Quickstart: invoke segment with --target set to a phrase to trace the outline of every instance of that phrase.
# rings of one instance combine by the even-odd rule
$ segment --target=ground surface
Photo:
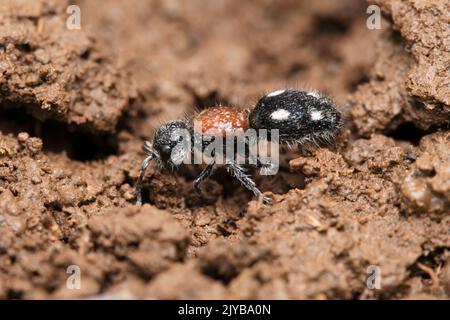
[[[115,298],[258,298],[270,299],[405,298],[450,297],[450,97],[450,37],[446,0],[370,0],[383,10],[382,30],[368,30],[365,1],[241,1],[237,0],[147,1],[137,0],[81,1],[82,29],[74,32],[65,28],[67,2],[63,0],[1,0],[0,5],[0,298],[110,297]],[[148,169],[143,208],[135,207],[133,190],[143,156],[141,141],[150,138],[159,122],[219,103],[250,107],[261,94],[287,85],[318,89],[334,97],[345,113],[347,122],[335,150],[319,149],[307,156],[285,152],[280,175],[258,180],[258,184],[275,199],[273,207],[260,204],[219,168],[203,187],[203,198],[193,193],[192,182],[195,172],[189,167],[179,175]],[[68,265],[81,267],[81,290],[69,290],[66,286]],[[377,265],[381,273],[381,290],[369,290],[366,285],[368,266]]]

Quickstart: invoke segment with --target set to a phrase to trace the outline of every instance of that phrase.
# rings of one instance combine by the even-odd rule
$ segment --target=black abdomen
[[[300,143],[309,141],[317,144],[320,142],[331,142],[339,132],[342,126],[342,118],[333,101],[315,92],[310,92],[294,89],[288,89],[275,91],[264,96],[259,100],[249,116],[249,124],[250,128],[258,130],[263,129],[271,130],[278,129],[281,142],[287,142]]]

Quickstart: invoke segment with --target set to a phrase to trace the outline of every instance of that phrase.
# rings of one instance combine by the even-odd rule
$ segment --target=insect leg
[[[212,162],[208,164],[206,168],[195,178],[194,183],[194,188],[197,193],[201,193],[200,186],[201,183],[209,177],[212,171],[213,166],[215,165],[215,161],[212,161]]]
[[[262,197],[263,201],[267,204],[271,204],[272,200],[268,197],[264,196],[262,192],[258,189],[254,181],[245,173],[245,169],[233,161],[232,161],[226,164],[226,166],[229,173],[233,176],[240,181],[241,184],[249,190],[253,192],[257,197]]]
[[[146,158],[143,160],[140,172],[140,175],[137,181],[136,186],[136,204],[140,206],[142,205],[142,185],[146,170],[151,160],[153,160],[154,156],[152,153],[151,155]]]

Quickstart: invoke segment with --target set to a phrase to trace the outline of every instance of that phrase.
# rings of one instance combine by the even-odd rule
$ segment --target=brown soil
[[[446,18],[448,7],[445,0],[422,1],[370,0],[383,9],[382,30],[366,28],[366,2],[354,0],[338,1],[266,1],[172,1],[142,0],[78,1],[82,15],[82,30],[65,29],[67,0],[6,0],[0,2],[0,298],[63,298],[92,297],[119,298],[237,298],[241,299],[450,298],[450,82],[450,31]],[[308,155],[285,151],[280,174],[274,177],[258,178],[258,184],[274,198],[273,206],[261,205],[219,168],[203,187],[203,198],[193,192],[192,181],[195,173],[191,167],[177,175],[150,167],[145,180],[145,206],[134,206],[134,186],[144,154],[141,149],[142,140],[151,138],[157,124],[218,103],[250,107],[262,93],[288,85],[318,89],[334,97],[346,115],[346,126],[334,150],[321,148]],[[68,265],[78,265],[81,270],[81,290],[69,290],[66,286]],[[381,290],[367,289],[367,267],[376,264],[381,270]]]

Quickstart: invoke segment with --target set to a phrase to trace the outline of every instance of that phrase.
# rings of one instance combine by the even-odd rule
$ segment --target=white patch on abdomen
[[[289,118],[290,114],[290,112],[284,109],[280,109],[275,111],[271,114],[271,118],[274,120],[285,120]]]
[[[284,92],[286,91],[284,90],[277,90],[272,92],[268,94],[267,93],[267,97],[271,97],[279,95],[283,93]]]
[[[320,98],[320,94],[314,91],[310,91],[312,92],[308,92],[307,95],[311,96],[318,99]]]
[[[311,113],[311,120],[314,121],[318,121],[324,118],[323,117],[323,116],[321,111],[316,110],[312,110]]]

